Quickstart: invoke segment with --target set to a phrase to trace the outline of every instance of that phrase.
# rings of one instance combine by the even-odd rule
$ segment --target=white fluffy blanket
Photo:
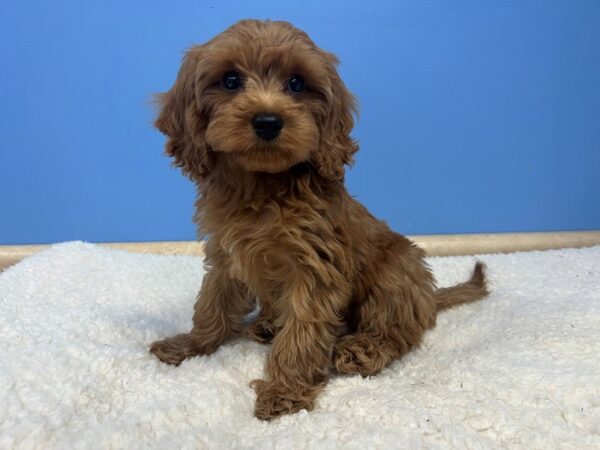
[[[321,448],[441,448],[564,448],[583,449],[600,448],[600,248],[480,256],[487,264],[493,293],[487,300],[441,313],[436,329],[428,333],[422,347],[371,378],[333,376],[314,409],[266,423],[253,418],[254,391],[247,384],[261,375],[268,347],[244,340],[231,342],[211,356],[192,358],[176,368],[159,363],[147,350],[152,340],[190,329],[192,308],[202,277],[202,261],[198,257],[138,255],[78,242],[55,245],[0,274],[0,448],[253,448],[262,449]],[[474,257],[430,258],[440,285],[448,285],[466,279],[473,265]]]

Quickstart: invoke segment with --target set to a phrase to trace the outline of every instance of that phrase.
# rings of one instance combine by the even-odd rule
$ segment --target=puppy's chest
[[[249,284],[283,281],[300,265],[314,254],[323,233],[323,215],[309,208],[303,208],[283,202],[272,201],[263,203],[260,208],[241,208],[236,211],[232,211],[223,219],[223,226],[215,230],[212,234],[226,253],[230,256],[232,275]]]

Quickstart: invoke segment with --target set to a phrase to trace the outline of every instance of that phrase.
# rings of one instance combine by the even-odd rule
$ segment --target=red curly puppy
[[[439,309],[482,298],[487,294],[482,265],[477,264],[471,280],[453,288],[438,289],[418,247],[380,222],[346,192],[343,173],[359,146],[350,136],[356,103],[336,72],[337,57],[318,48],[305,33],[284,22],[243,20],[204,45],[193,47],[186,55],[174,86],[159,98],[161,109],[155,125],[168,137],[166,152],[199,187],[196,220],[205,242],[207,272],[195,306],[192,331],[153,343],[151,351],[164,362],[177,365],[189,357],[212,353],[226,339],[244,332],[273,343],[266,367],[266,379],[252,382],[257,394],[255,415],[263,420],[313,407],[315,398],[325,384],[332,365],[339,373],[371,376],[419,344],[425,331],[434,326]],[[244,323],[258,301],[261,311],[253,324]]]

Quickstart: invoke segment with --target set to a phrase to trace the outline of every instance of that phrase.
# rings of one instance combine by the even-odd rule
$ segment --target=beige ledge
[[[503,233],[480,234],[436,235],[410,236],[410,238],[423,248],[432,256],[448,256],[495,253],[506,253],[520,251],[542,250],[564,248],[579,248],[600,245],[600,231],[576,231],[570,232]],[[202,242],[186,241],[171,241],[167,242],[111,243],[99,244],[109,247],[116,248],[138,253],[203,255],[203,246]],[[48,247],[50,245],[9,245],[0,247],[0,271],[28,256]]]

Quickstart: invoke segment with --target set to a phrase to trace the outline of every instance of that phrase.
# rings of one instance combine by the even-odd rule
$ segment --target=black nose
[[[265,140],[269,141],[277,137],[283,127],[283,121],[280,116],[275,114],[263,113],[259,113],[254,116],[252,120],[252,125],[255,131],[256,135]]]

